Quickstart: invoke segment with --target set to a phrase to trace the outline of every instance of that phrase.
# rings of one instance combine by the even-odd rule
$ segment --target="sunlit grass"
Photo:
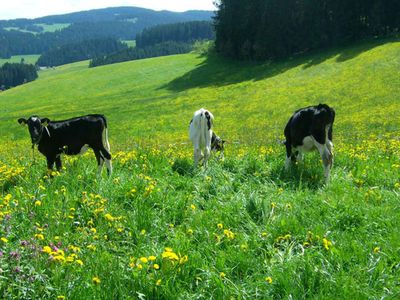
[[[400,229],[399,222],[400,171],[399,102],[400,80],[398,76],[400,43],[388,43],[380,45],[355,47],[275,64],[236,63],[211,57],[207,59],[192,54],[159,58],[88,69],[86,61],[41,72],[37,81],[0,93],[1,112],[0,129],[0,294],[3,298],[129,299],[145,298],[286,299],[336,299],[397,298],[399,294]],[[90,151],[82,157],[63,157],[64,169],[60,172],[46,173],[44,156],[31,152],[27,130],[16,123],[18,117],[36,114],[56,119],[94,112],[104,113],[108,118],[114,169],[113,177],[98,176],[94,155]],[[318,153],[310,154],[289,173],[284,170],[284,147],[280,143],[285,122],[296,108],[320,102],[331,104],[337,113],[334,129],[335,160],[330,184],[324,185],[323,170]],[[215,131],[229,141],[223,162],[212,158],[208,168],[196,170],[192,167],[192,148],[188,141],[187,130],[192,113],[199,107],[209,108],[216,116]]]

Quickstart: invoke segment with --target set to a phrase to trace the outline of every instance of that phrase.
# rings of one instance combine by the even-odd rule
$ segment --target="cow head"
[[[223,152],[224,150],[224,145],[226,142],[226,141],[222,139],[218,136],[215,136],[215,138],[212,142],[212,146],[211,144],[212,150],[217,151]]]
[[[42,138],[43,132],[50,121],[48,118],[40,118],[37,116],[32,116],[27,119],[23,118],[18,119],[18,123],[22,125],[27,125],[31,137],[32,143],[33,144],[38,144]]]

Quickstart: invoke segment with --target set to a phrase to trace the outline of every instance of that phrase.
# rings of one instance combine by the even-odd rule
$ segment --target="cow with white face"
[[[211,151],[220,151],[222,158],[224,147],[225,141],[215,134],[212,129],[213,125],[214,117],[212,113],[203,108],[195,112],[193,117],[190,122],[189,131],[189,135],[194,147],[194,164],[196,168],[202,158],[203,160],[203,166],[207,166],[207,164]]]
[[[47,118],[41,118],[37,116],[32,116],[27,119],[23,118],[18,119],[18,123],[22,125],[27,125],[31,137],[32,147],[37,146],[38,150],[47,158],[47,168],[51,171],[55,163],[58,170],[62,168],[61,157],[62,154],[75,155],[84,153],[88,148],[92,148],[96,157],[100,173],[105,162],[108,173],[111,176],[112,169],[110,149],[108,138],[107,121],[104,115],[93,114],[60,121],[51,121]]]
[[[324,173],[326,181],[329,181],[330,171],[333,164],[333,148],[332,137],[333,125],[335,117],[335,113],[334,109],[325,104],[318,104],[320,105],[303,108],[296,111],[289,120],[284,130],[286,151],[286,169],[289,169],[292,163],[297,160],[301,160],[305,152],[309,152],[315,150],[319,151],[324,167]]]

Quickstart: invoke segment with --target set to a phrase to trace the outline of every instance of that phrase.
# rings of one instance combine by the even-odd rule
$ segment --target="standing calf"
[[[289,169],[291,163],[302,158],[304,152],[308,152],[317,149],[319,152],[323,162],[325,178],[328,182],[330,174],[330,170],[333,164],[333,154],[332,129],[335,117],[335,111],[326,104],[320,104],[317,106],[310,106],[296,111],[289,120],[284,130],[284,134],[286,138],[285,144],[286,148],[286,169]]]
[[[220,151],[223,157],[224,143],[226,142],[216,135],[212,130],[213,123],[214,117],[211,112],[202,108],[195,112],[193,117],[190,122],[189,131],[189,135],[192,142],[194,146],[194,164],[196,168],[201,159],[203,159],[203,165],[207,167],[207,162],[210,155],[211,151]]]
[[[110,148],[108,140],[107,125],[106,118],[102,115],[93,114],[60,121],[51,121],[47,118],[40,118],[37,116],[32,116],[27,119],[21,118],[17,121],[22,125],[28,125],[33,148],[36,144],[40,152],[46,157],[48,170],[52,170],[55,162],[58,171],[62,168],[61,158],[61,154],[73,155],[82,154],[89,148],[93,149],[99,168],[99,173],[101,170],[105,161],[108,173],[110,176],[112,171]]]

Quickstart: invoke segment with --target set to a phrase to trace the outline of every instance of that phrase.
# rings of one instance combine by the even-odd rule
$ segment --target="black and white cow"
[[[32,116],[27,119],[21,118],[17,121],[22,125],[28,125],[33,148],[36,144],[40,152],[46,157],[48,170],[52,170],[54,163],[59,171],[62,167],[61,158],[61,154],[73,155],[82,154],[89,148],[93,149],[99,168],[99,173],[101,170],[105,161],[108,173],[111,176],[112,169],[110,149],[108,140],[107,121],[104,115],[93,114],[60,121],[51,121],[47,118],[40,118],[37,116]]]
[[[196,167],[201,159],[203,159],[203,165],[206,166],[209,157],[212,150],[213,152],[220,151],[221,153],[221,158],[223,155],[224,145],[225,141],[215,134],[212,129],[214,117],[212,113],[202,107],[201,109],[195,112],[189,126],[189,135],[194,147],[194,163]]]
[[[328,182],[330,174],[330,170],[333,164],[333,154],[332,129],[335,117],[335,113],[334,109],[325,104],[318,104],[320,105],[303,108],[296,111],[289,120],[284,130],[284,134],[286,138],[285,144],[286,148],[286,169],[289,169],[292,162],[303,159],[303,153],[317,149],[319,152],[323,162],[325,178]]]

